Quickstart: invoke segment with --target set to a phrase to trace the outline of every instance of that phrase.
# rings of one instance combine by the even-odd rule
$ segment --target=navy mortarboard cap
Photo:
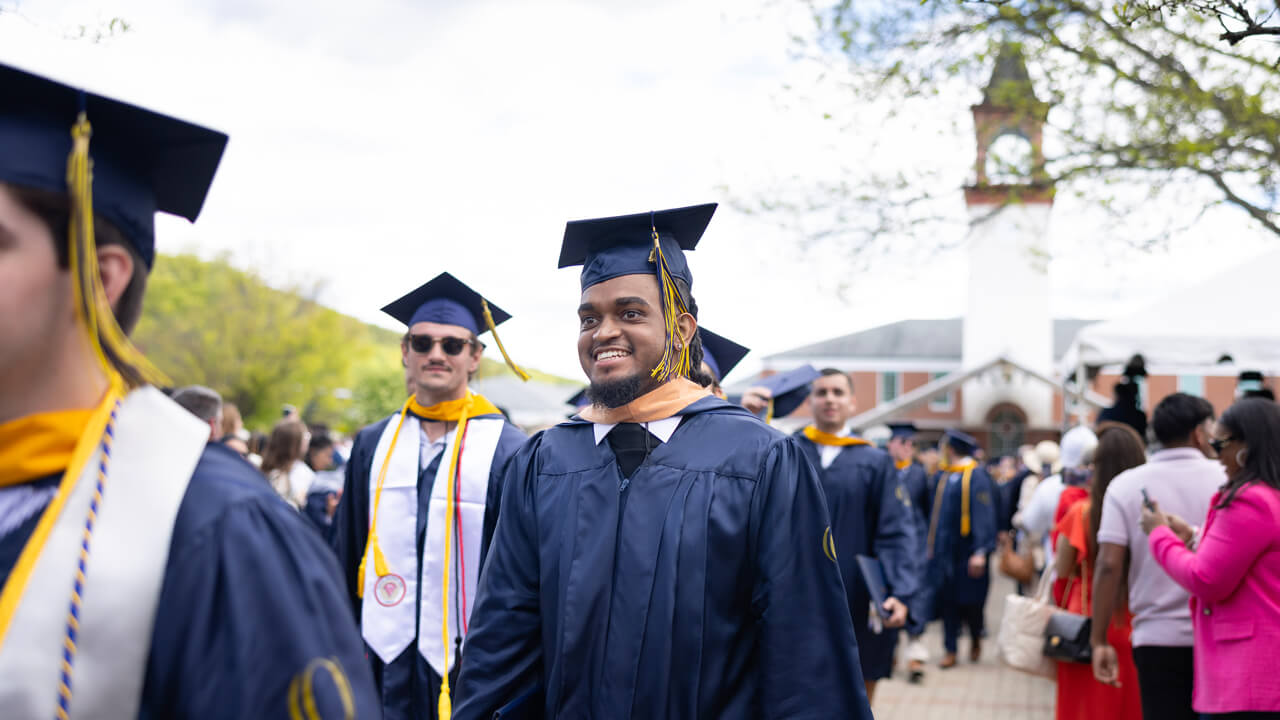
[[[683,252],[695,248],[717,208],[716,203],[612,217],[567,222],[558,268],[582,265],[581,289],[621,276],[637,274],[657,274],[659,270],[654,238],[655,231],[662,257],[672,277],[682,279],[692,287],[692,276]]]
[[[486,331],[490,331],[504,358],[513,371],[525,381],[529,376],[511,360],[497,335],[496,326],[510,319],[511,315],[491,303],[477,292],[447,272],[443,272],[431,280],[383,307],[382,311],[409,327],[421,322],[428,322],[459,326],[477,335]]]
[[[578,410],[581,409],[592,403],[587,396],[587,391],[585,387],[572,395],[565,403]]]
[[[887,424],[891,432],[891,437],[896,438],[911,438],[915,436],[918,431],[914,423],[910,422],[892,422]]]
[[[484,298],[477,292],[448,273],[444,272],[381,309],[385,312],[407,326],[422,322],[456,325],[478,334],[490,329],[486,320],[486,306],[492,315],[493,325],[498,325],[510,319],[510,315]]]
[[[775,417],[785,417],[800,407],[811,392],[811,384],[822,375],[811,365],[806,365],[764,378],[759,384],[772,392],[771,410],[766,417],[766,421]]]
[[[0,64],[0,94],[5,98],[0,107],[0,181],[18,186],[64,194],[68,193],[68,158],[73,148],[73,128],[86,130],[92,177],[92,205],[94,212],[118,227],[149,269],[155,260],[154,213],[166,212],[194,221],[201,209],[228,140],[225,134],[82,90]],[[78,123],[82,111],[87,125]]]
[[[747,348],[704,328],[699,327],[698,331],[702,340],[704,354],[703,358],[714,374],[717,381],[721,380],[751,351]]]
[[[978,444],[975,438],[957,429],[948,429],[944,434],[944,438],[949,445],[956,451],[965,455],[973,455],[979,448]]]

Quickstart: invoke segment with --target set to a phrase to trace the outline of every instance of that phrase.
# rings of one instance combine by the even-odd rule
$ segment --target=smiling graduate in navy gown
[[[504,480],[502,509],[482,578],[457,692],[456,720],[484,720],[520,698],[546,718],[870,718],[841,576],[830,545],[828,512],[818,477],[797,443],[689,379],[702,360],[690,275],[683,251],[692,249],[709,222],[714,205],[568,224],[560,266],[583,265],[578,349],[593,404],[568,421],[535,436],[513,459]]]

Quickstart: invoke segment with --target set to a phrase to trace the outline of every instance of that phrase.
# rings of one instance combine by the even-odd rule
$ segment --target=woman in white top
[[[314,472],[301,460],[310,443],[310,435],[304,423],[294,418],[286,418],[277,423],[270,434],[265,450],[261,469],[271,486],[283,498],[296,508],[300,508],[305,501],[306,494],[314,478]]]

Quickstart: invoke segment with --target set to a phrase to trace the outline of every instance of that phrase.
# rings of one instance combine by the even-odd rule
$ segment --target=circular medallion
[[[386,607],[396,606],[402,602],[406,594],[406,585],[404,580],[395,574],[381,576],[376,580],[374,591],[377,602]]]

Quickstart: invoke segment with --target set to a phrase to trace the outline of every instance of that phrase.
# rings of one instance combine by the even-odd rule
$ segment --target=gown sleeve
[[[328,547],[294,510],[266,493],[236,500],[172,548],[161,593],[147,675],[143,717],[154,711],[166,717],[209,718],[290,717],[291,708],[315,708],[314,718],[379,717],[380,707],[360,637],[345,600],[340,572]]]
[[[511,460],[504,475],[501,508],[486,561],[482,567],[476,604],[472,614],[455,697],[453,720],[488,720],[498,708],[527,693],[538,684],[542,673],[542,646],[539,595],[539,564],[535,498],[537,479],[536,451],[540,443],[535,439],[524,446]]]
[[[758,480],[751,508],[753,528],[751,533],[756,575],[752,591],[752,605],[761,628],[759,653],[761,718],[860,718],[871,719],[857,653],[857,646],[843,583],[831,549],[829,516],[818,475],[794,438],[781,438],[773,445]]]
[[[995,550],[997,531],[996,509],[994,501],[994,485],[989,475],[984,470],[976,469],[971,477],[971,507],[973,554],[991,555]]]
[[[873,488],[878,488],[878,495],[874,506],[877,510],[876,534],[873,540],[873,552],[883,566],[891,595],[907,604],[917,590],[919,570],[916,566],[916,543],[913,511],[907,490],[899,479],[898,474],[890,459],[886,456],[872,470],[874,474]]]
[[[490,479],[486,494],[486,503],[484,515],[479,560],[482,569],[496,528],[501,505],[501,499],[505,476],[512,459],[528,438],[516,427],[508,423],[502,433],[491,464]]]
[[[330,538],[343,578],[343,586],[351,609],[358,621],[360,615],[361,599],[358,594],[358,569],[368,536],[369,500],[369,475],[372,455],[381,432],[382,423],[360,432],[353,443],[351,455],[346,465],[343,492],[334,516]]]

